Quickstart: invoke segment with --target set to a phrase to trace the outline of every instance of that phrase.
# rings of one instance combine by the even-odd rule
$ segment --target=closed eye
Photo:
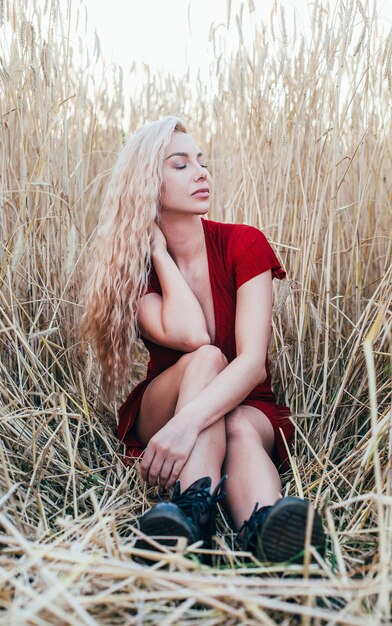
[[[177,169],[181,170],[187,167],[185,166],[187,165],[182,165],[184,166],[176,166],[175,169]],[[200,163],[201,167],[208,169],[208,165],[201,164]]]

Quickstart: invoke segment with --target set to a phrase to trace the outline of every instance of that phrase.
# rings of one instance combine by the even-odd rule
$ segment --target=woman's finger
[[[174,485],[176,481],[179,477],[182,470],[185,464],[183,461],[176,461],[173,466],[169,477],[166,484],[166,489],[169,489],[174,486]]]
[[[157,479],[160,473],[160,471],[164,463],[165,459],[157,452],[156,452],[153,460],[149,468],[147,480],[149,484],[153,486],[157,484]]]
[[[149,473],[150,467],[154,459],[155,453],[155,451],[151,449],[147,446],[147,447],[144,453],[143,459],[141,465],[141,474],[144,481],[148,482]]]
[[[172,461],[166,460],[165,461],[162,466],[158,477],[159,485],[164,488],[167,488],[167,482],[171,474],[174,465]]]

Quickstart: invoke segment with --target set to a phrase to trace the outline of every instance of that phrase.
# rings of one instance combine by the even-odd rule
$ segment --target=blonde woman
[[[86,293],[86,308],[82,328],[93,344],[101,366],[104,384],[109,394],[127,381],[132,370],[131,347],[140,335],[150,354],[146,378],[134,388],[119,411],[118,437],[126,444],[128,461],[142,455],[141,475],[149,484],[174,489],[170,502],[157,503],[140,520],[140,528],[146,535],[159,536],[162,543],[170,546],[172,536],[185,536],[190,543],[202,539],[208,548],[214,529],[215,503],[222,498],[244,547],[262,560],[279,561],[298,558],[303,550],[308,513],[313,520],[311,543],[324,552],[325,538],[319,516],[305,499],[282,497],[279,468],[288,466],[282,431],[289,445],[294,435],[288,407],[277,405],[271,389],[267,352],[271,329],[272,278],[284,279],[285,273],[263,233],[251,225],[224,223],[206,219],[209,208],[212,182],[204,156],[179,117],[169,116],[139,128],[124,147],[115,166],[104,203]],[[224,495],[221,486],[227,476]]]

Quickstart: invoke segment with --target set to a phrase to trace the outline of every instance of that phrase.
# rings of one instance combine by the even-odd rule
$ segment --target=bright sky
[[[231,4],[232,19],[242,4],[248,5],[248,0],[165,0],[111,0],[104,2],[93,0],[82,0],[88,11],[88,30],[91,35],[96,30],[100,39],[102,52],[105,59],[120,64],[126,72],[134,60],[148,64],[153,71],[166,70],[175,75],[182,75],[190,67],[192,74],[196,74],[199,67],[203,72],[208,69],[208,54],[211,49],[209,42],[210,29],[213,23],[226,41],[237,41],[237,27],[233,22],[228,35],[226,30],[228,6]],[[310,33],[308,25],[313,3],[309,0],[280,0],[279,4],[284,6],[289,28],[292,21],[292,13],[296,12],[302,32],[309,37]],[[385,23],[386,32],[392,25],[392,0],[379,0],[376,4],[380,22]],[[274,0],[253,0],[256,10],[257,18],[267,23]],[[374,5],[375,0],[362,0],[365,11],[369,12]],[[330,0],[330,5],[335,8],[339,0]]]

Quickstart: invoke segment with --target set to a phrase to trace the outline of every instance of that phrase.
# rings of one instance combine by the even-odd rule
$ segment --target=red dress
[[[235,330],[236,290],[244,283],[262,272],[271,269],[273,278],[283,279],[286,275],[264,234],[258,229],[250,225],[225,223],[200,218],[202,222],[206,245],[210,280],[213,299],[216,335],[214,345],[220,348],[230,362],[236,357]],[[144,449],[133,433],[132,428],[138,413],[144,392],[152,379],[176,362],[184,353],[152,342],[142,337],[144,343],[150,354],[146,378],[135,387],[120,408],[117,434],[126,446],[125,464],[132,462],[132,458],[140,456]],[[272,456],[275,465],[285,470],[289,467],[285,445],[279,427],[283,432],[290,447],[294,433],[294,427],[289,419],[290,411],[286,406],[276,404],[274,395],[272,391],[268,357],[266,361],[267,376],[265,381],[254,388],[241,404],[253,406],[261,410],[271,422],[275,432],[275,444]],[[157,274],[152,264],[147,293],[156,292],[162,294]]]

